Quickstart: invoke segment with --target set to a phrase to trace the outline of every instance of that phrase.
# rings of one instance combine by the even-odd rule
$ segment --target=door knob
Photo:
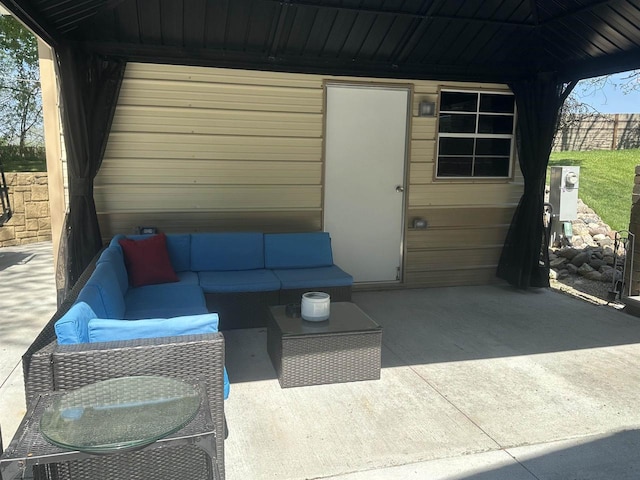
[[[401,185],[397,185],[396,188],[396,192],[404,192],[404,187]]]

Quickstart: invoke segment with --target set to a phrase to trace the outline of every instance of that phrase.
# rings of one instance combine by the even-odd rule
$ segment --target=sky
[[[624,77],[628,76],[630,72],[612,75],[601,87],[593,87],[583,80],[575,87],[573,94],[582,102],[589,105],[601,113],[640,113],[640,84],[634,91],[624,94],[620,86],[622,84],[632,82],[640,83],[640,77],[633,80],[624,80]]]

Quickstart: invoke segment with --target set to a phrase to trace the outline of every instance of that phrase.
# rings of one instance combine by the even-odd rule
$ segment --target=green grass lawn
[[[640,164],[640,149],[631,149],[614,151],[552,152],[550,159],[549,166],[580,166],[579,197],[590,207],[614,230],[627,230],[629,226],[632,190],[634,185],[635,167]],[[551,177],[547,171],[547,181]]]
[[[6,172],[41,172],[46,171],[46,159],[30,158],[25,159],[23,158],[17,158],[8,158],[2,159],[3,167]]]

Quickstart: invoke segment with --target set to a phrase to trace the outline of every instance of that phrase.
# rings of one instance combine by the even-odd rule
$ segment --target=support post
[[[636,239],[640,239],[640,164],[635,169],[635,175],[629,228],[629,232],[633,234]],[[632,280],[630,284],[630,295],[635,296],[640,294],[640,252],[640,245],[635,245],[635,258],[633,258],[633,270],[625,269],[630,271],[632,275]],[[627,267],[631,264],[631,255],[627,255],[626,263]],[[628,278],[624,280],[628,281]]]

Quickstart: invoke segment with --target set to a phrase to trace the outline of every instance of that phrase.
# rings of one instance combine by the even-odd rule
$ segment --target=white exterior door
[[[355,282],[392,282],[401,279],[405,172],[407,149],[407,126],[409,102],[409,88],[328,85],[327,89],[326,112],[324,218],[324,230],[331,234],[335,263],[354,276]]]

